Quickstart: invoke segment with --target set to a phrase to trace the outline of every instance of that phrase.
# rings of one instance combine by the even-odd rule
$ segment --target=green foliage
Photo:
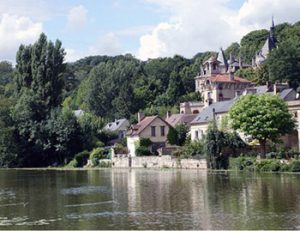
[[[293,121],[292,116],[289,112],[286,103],[281,99],[277,96],[272,95],[268,94],[260,95],[255,95],[252,94],[240,97],[230,110],[229,115],[232,120],[232,124],[233,128],[241,131],[255,139],[259,140],[262,147],[263,157],[265,153],[265,147],[267,139],[274,141],[281,136],[293,130],[295,126],[295,122]]]
[[[296,160],[292,161],[292,162],[289,167],[289,170],[292,172],[300,172],[300,161],[299,160]]]
[[[254,170],[255,158],[251,157],[245,157],[241,156],[241,157],[234,158],[230,158],[230,163],[229,167],[230,169],[241,170],[245,170],[252,171]]]
[[[205,155],[204,150],[204,145],[202,141],[200,141],[196,140],[198,141],[193,141],[184,145],[182,148],[181,153],[180,151],[180,156],[184,158],[187,158],[195,156],[203,156]]]
[[[205,149],[204,149],[207,156],[208,161],[210,168],[215,169],[220,169],[223,165],[227,165],[227,160],[222,157],[224,157],[221,152],[223,147],[225,146],[225,137],[223,132],[218,129],[214,121],[209,127],[205,138]]]
[[[296,89],[300,83],[299,79],[300,71],[300,36],[299,34],[297,40],[293,39],[289,39],[283,42],[279,45],[277,49],[274,49],[268,57],[268,65],[270,69],[270,77],[272,81],[278,81],[282,82],[287,81],[290,85]],[[299,31],[300,33],[300,26]]]
[[[224,52],[227,59],[229,59],[231,53],[233,56],[234,57],[238,57],[240,49],[240,45],[236,42],[232,43],[229,47],[226,48]]]
[[[176,128],[170,127],[169,129],[168,136],[167,134],[167,139],[170,144],[175,145],[181,146],[185,143],[189,129],[185,124],[179,124],[174,127]]]
[[[176,129],[172,127],[170,127],[167,136],[168,143],[172,145],[176,145],[177,143],[177,141],[178,133]]]
[[[265,42],[269,32],[266,30],[256,30],[249,33],[242,38],[240,43],[241,47],[240,48],[239,57],[243,57],[243,60],[247,63],[251,63],[252,59],[255,55],[262,47],[264,43]]]
[[[96,143],[99,142],[98,136],[100,136],[100,131],[103,127],[105,122],[101,117],[98,117],[90,113],[85,112],[82,116],[78,119],[81,130],[82,137],[81,138],[81,142],[83,145],[83,149],[91,150],[93,147],[98,146],[100,145]],[[103,146],[101,143],[100,146],[102,145]]]
[[[147,147],[143,146],[140,146],[136,148],[136,155],[139,156],[147,156],[151,155],[151,153],[149,149]]]
[[[101,159],[106,159],[108,154],[108,150],[107,150],[103,148],[95,148],[95,150],[94,148],[90,154],[90,155],[89,159],[91,160],[93,166],[98,166],[100,158]]]
[[[141,138],[140,141],[140,146],[147,147],[151,146],[152,145],[152,141],[148,138]]]
[[[82,166],[86,165],[88,158],[89,160],[90,152],[86,150],[84,151],[79,153],[75,155],[74,159],[76,160],[77,166],[74,167],[84,167]]]

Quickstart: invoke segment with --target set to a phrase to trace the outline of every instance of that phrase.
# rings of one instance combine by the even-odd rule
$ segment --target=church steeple
[[[272,15],[272,24],[270,28],[269,37],[269,49],[270,51],[275,48],[276,48],[277,39],[276,38],[275,32],[274,19]]]

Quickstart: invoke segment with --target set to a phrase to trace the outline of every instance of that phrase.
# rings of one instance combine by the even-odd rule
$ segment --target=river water
[[[300,175],[284,174],[248,174],[237,172],[218,173],[194,170],[178,170],[122,169],[105,169],[103,170],[0,170],[0,229],[134,229],[300,229]]]

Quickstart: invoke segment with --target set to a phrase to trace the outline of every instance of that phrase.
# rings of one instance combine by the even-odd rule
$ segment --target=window
[[[155,126],[151,126],[151,136],[156,136],[156,127]]]
[[[161,132],[161,136],[165,136],[165,126],[161,126],[160,128]]]

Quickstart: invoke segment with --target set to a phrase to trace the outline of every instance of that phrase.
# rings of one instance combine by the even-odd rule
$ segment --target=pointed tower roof
[[[226,72],[228,69],[228,63],[223,50],[224,49],[220,48],[220,52],[218,53],[217,60],[222,64],[220,65],[224,65],[226,68]]]

